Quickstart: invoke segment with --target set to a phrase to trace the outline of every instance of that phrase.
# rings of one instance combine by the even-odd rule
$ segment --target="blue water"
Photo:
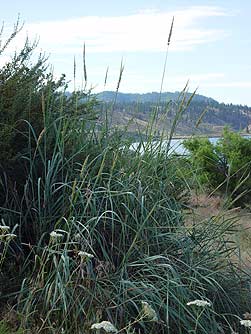
[[[170,152],[183,155],[184,154],[186,154],[186,150],[182,144],[185,139],[172,139],[170,145]],[[208,138],[211,143],[215,144],[220,138],[218,137],[212,137]]]
[[[185,139],[172,139],[170,143],[170,146],[169,153],[174,153],[182,155],[187,154],[187,152],[183,145],[182,144]],[[214,144],[221,138],[219,137],[208,137],[209,141]],[[133,150],[135,150],[138,148],[139,144],[140,143],[133,143],[130,148]],[[159,146],[158,145],[158,141],[154,142],[153,141],[152,148]],[[165,148],[165,143],[168,144],[168,141],[164,141],[162,145],[163,148]],[[141,146],[140,151],[143,152],[144,150],[143,146],[142,148]],[[246,138],[250,138],[251,136],[245,136]]]

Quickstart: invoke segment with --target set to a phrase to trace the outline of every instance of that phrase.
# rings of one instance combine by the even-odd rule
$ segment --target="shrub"
[[[212,189],[217,188],[231,196],[232,199],[240,197],[242,201],[248,200],[250,196],[249,194],[251,183],[250,173],[251,155],[251,140],[231,131],[226,128],[223,133],[221,138],[214,144],[207,139],[195,137],[184,141],[184,147],[188,150],[190,155],[189,158],[198,175],[200,182]]]
[[[15,191],[22,192],[29,173],[27,159],[33,159],[34,164],[38,163],[41,166],[37,143],[40,143],[39,149],[45,151],[44,159],[51,159],[53,154],[55,135],[53,127],[53,121],[61,122],[65,118],[72,120],[75,125],[74,131],[76,135],[81,123],[88,119],[95,119],[95,114],[94,107],[97,103],[95,98],[90,96],[90,92],[77,91],[69,96],[65,94],[67,87],[64,74],[59,80],[55,80],[52,72],[51,72],[47,63],[47,58],[43,55],[39,55],[37,59],[34,54],[37,43],[31,43],[27,40],[24,46],[20,52],[15,54],[0,70],[0,171],[4,181],[2,185],[6,193]],[[75,144],[72,140],[74,136],[68,136],[67,132],[71,130],[69,127],[62,129],[61,139],[63,134],[66,138],[65,143],[65,152],[70,154],[72,148]],[[17,23],[13,32],[6,43],[2,42],[3,47],[0,51],[2,54],[9,44],[19,31],[19,24]],[[0,206],[8,199],[4,196],[4,192],[1,192],[0,199]],[[37,166],[37,174],[40,175],[45,171]],[[43,135],[46,128],[46,135]]]

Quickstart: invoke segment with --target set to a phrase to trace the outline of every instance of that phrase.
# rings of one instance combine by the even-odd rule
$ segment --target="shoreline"
[[[221,138],[222,136],[222,135],[218,133],[217,134],[211,133],[213,134],[206,134],[208,135],[201,134],[185,135],[175,135],[171,138],[174,139],[189,139],[194,137],[205,138]],[[243,137],[251,137],[251,134],[245,133],[243,133],[239,132],[241,133],[235,132],[241,135]]]

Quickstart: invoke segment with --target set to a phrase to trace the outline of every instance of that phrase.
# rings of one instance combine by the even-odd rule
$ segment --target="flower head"
[[[83,251],[79,251],[81,252],[78,252],[78,254],[81,258],[82,259],[88,260],[94,258],[94,255]]]
[[[240,320],[240,324],[247,328],[251,328],[251,320]]]
[[[5,225],[0,225],[0,232],[3,234],[7,233],[10,229],[10,227]]]
[[[143,313],[148,319],[150,321],[158,321],[158,319],[157,315],[155,311],[150,304],[144,301],[141,301]]]
[[[187,305],[189,306],[194,305],[201,307],[211,306],[211,303],[207,301],[203,300],[193,300],[195,301],[191,301],[186,304]]]
[[[17,237],[16,234],[10,233],[9,234],[5,234],[4,237],[6,240],[6,241],[10,241]]]
[[[59,239],[63,238],[63,234],[59,233],[55,231],[53,231],[50,233],[50,237],[52,241],[57,241],[55,240]]]
[[[93,324],[91,327],[91,329],[97,329],[95,330],[103,329],[105,332],[110,333],[114,333],[118,331],[116,328],[111,322],[107,321],[101,321],[103,322]]]

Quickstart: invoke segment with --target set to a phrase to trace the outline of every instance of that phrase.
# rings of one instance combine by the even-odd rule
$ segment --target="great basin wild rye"
[[[139,333],[221,333],[242,328],[238,317],[250,310],[250,303],[247,276],[232,263],[230,257],[235,248],[229,244],[234,228],[234,222],[214,217],[192,227],[184,225],[183,198],[190,190],[190,180],[194,175],[191,169],[185,170],[183,159],[167,154],[168,149],[162,150],[163,136],[158,146],[153,146],[155,114],[147,132],[144,152],[130,150],[130,142],[122,131],[107,127],[107,122],[102,123],[96,100],[90,93],[76,91],[68,98],[65,93],[67,87],[63,77],[57,82],[47,67],[45,58],[41,58],[33,65],[30,60],[34,49],[27,41],[20,53],[13,56],[12,60],[0,69],[0,120],[1,172],[0,213],[5,223],[17,235],[6,247],[1,273],[0,288],[1,316],[12,332],[61,333],[90,333],[94,330]],[[187,303],[194,300],[210,301],[211,307],[205,308],[199,317],[196,309]],[[182,113],[187,103],[184,90],[177,110]],[[15,315],[15,322],[7,319],[10,312]],[[4,244],[1,239],[1,255]]]

